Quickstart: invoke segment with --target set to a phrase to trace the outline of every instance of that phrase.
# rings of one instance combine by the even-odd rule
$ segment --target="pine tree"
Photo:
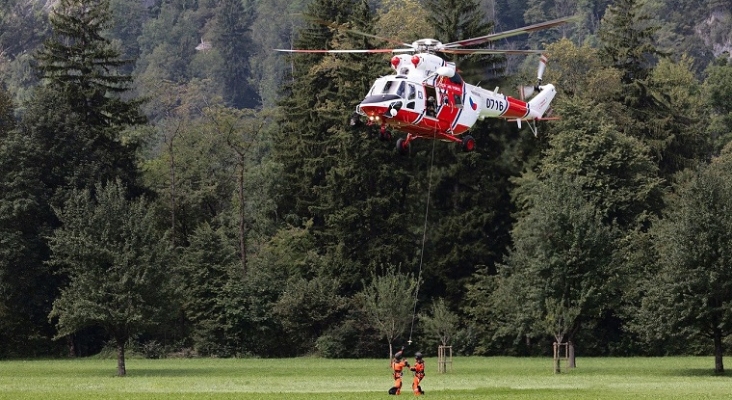
[[[102,34],[109,20],[108,0],[61,0],[50,17],[54,34],[37,53],[38,71],[44,80],[44,85],[39,88],[25,121],[25,128],[46,150],[44,165],[49,167],[48,184],[53,188],[64,186],[91,187],[98,182],[120,179],[134,191],[137,184],[135,157],[138,144],[133,140],[122,140],[122,132],[127,127],[145,122],[139,111],[140,101],[122,99],[122,95],[130,90],[133,76],[114,72],[131,61],[120,58],[120,53]],[[50,110],[55,110],[50,117],[46,116]]]
[[[53,280],[43,262],[48,253],[43,238],[49,233],[45,220],[48,210],[37,200],[45,197],[44,189],[40,184],[40,171],[35,164],[24,162],[37,151],[15,128],[14,108],[9,94],[0,87],[0,290],[3,294],[0,305],[0,353],[4,356],[21,356],[36,353],[49,343],[41,343],[51,337],[52,331],[47,322],[48,309],[45,305],[54,293]]]
[[[680,85],[664,76],[654,74],[659,58],[668,56],[657,49],[654,42],[654,35],[659,27],[651,22],[651,17],[642,11],[641,2],[636,0],[617,0],[609,7],[600,27],[599,36],[602,42],[599,53],[602,60],[622,73],[620,94],[617,100],[624,106],[616,116],[624,128],[626,134],[638,138],[649,146],[659,169],[661,176],[668,179],[675,173],[694,164],[696,160],[705,157],[708,151],[704,142],[698,134],[701,130],[699,125],[701,114],[699,101],[692,101],[690,109],[678,109],[680,104],[678,96],[673,93]],[[681,83],[681,87],[688,86],[689,80],[684,77],[685,82]],[[695,96],[694,89],[688,92]],[[689,65],[684,68],[690,69]]]
[[[0,243],[1,251],[10,250],[6,270],[21,276],[13,290],[19,297],[10,297],[15,303],[10,307],[25,313],[31,326],[36,330],[34,337],[47,337],[51,330],[47,320],[51,302],[63,278],[50,270],[46,262],[49,256],[47,239],[60,224],[51,207],[61,205],[71,188],[94,188],[98,182],[120,180],[130,187],[133,195],[141,193],[136,166],[137,142],[122,136],[125,128],[143,121],[137,110],[138,102],[120,98],[128,89],[132,79],[130,75],[116,74],[115,70],[126,62],[102,35],[108,17],[106,1],[62,0],[55,7],[50,17],[53,35],[36,54],[37,68],[44,81],[33,92],[16,129],[12,130],[0,151],[1,179],[0,208],[9,211],[0,218],[0,230],[9,241]]]
[[[479,267],[486,267],[495,272],[495,263],[500,261],[509,240],[510,218],[511,207],[508,194],[510,176],[518,173],[513,154],[520,149],[521,134],[511,133],[505,122],[492,120],[477,123],[469,133],[476,138],[479,151],[464,154],[451,146],[432,143],[426,143],[423,157],[429,161],[435,144],[433,169],[422,179],[431,179],[432,187],[429,215],[429,241],[425,252],[424,292],[436,296],[444,296],[452,308],[456,307],[464,295],[464,283]],[[492,25],[484,22],[485,17],[477,2],[470,0],[431,0],[429,8],[432,12],[430,20],[442,42],[462,40],[491,33]],[[489,76],[493,82],[498,82],[502,73],[503,57],[480,55],[456,60],[464,80],[481,80]],[[426,186],[420,195],[425,196]]]
[[[292,68],[281,104],[282,113],[279,121],[280,131],[274,138],[273,150],[275,159],[283,165],[282,188],[278,214],[296,226],[301,226],[310,219],[318,226],[322,226],[323,218],[311,213],[310,208],[314,203],[315,195],[312,188],[322,184],[327,165],[321,165],[328,129],[340,117],[329,110],[322,112],[323,104],[334,97],[337,90],[333,81],[326,71],[322,71],[315,68],[317,64],[323,61],[323,56],[318,54],[296,54],[290,61]],[[331,48],[334,35],[330,28],[316,22],[308,22],[300,31],[294,47],[300,49],[322,49]],[[343,22],[347,16],[351,1],[326,0],[316,0],[308,5],[308,14],[321,21]],[[345,118],[337,122],[345,124]]]
[[[219,51],[224,61],[223,88],[224,98],[228,105],[237,108],[255,108],[260,102],[259,96],[251,83],[252,75],[250,60],[251,56],[257,51],[252,42],[250,28],[254,19],[254,6],[251,1],[233,0],[223,0],[217,7],[215,13],[215,24],[213,46]]]
[[[427,21],[434,29],[436,39],[443,43],[447,43],[490,34],[493,28],[493,23],[486,22],[486,17],[480,6],[480,2],[475,0],[428,0],[425,7],[432,12]],[[505,70],[505,57],[493,55],[469,55],[465,56],[446,57],[455,62],[463,78],[474,83],[491,79],[494,83]]]

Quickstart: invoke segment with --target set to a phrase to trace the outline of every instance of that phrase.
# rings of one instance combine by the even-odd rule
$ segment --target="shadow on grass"
[[[689,368],[687,369],[675,369],[667,371],[662,375],[684,377],[717,377],[723,379],[732,379],[732,372],[728,371],[724,373],[720,374],[715,372],[713,368]]]
[[[229,368],[218,367],[192,368],[180,367],[182,368],[127,368],[127,377],[133,378],[137,377],[156,378],[165,378],[190,377],[192,376],[199,377],[213,376],[218,377],[242,377],[242,371]]]

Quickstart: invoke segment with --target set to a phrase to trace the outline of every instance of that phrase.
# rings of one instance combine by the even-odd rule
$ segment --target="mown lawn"
[[[392,382],[387,360],[326,360],[314,358],[290,359],[176,359],[152,360],[130,359],[127,364],[128,377],[115,378],[116,361],[107,359],[0,361],[0,399],[288,399],[378,399],[393,398],[386,393]],[[458,357],[453,360],[452,371],[446,374],[437,374],[436,359],[427,358],[427,375],[422,385],[428,399],[632,399],[732,399],[732,373],[724,376],[714,376],[712,357],[624,358],[579,358],[577,369],[558,375],[553,374],[551,358],[506,358]],[[408,377],[402,395],[411,396]]]

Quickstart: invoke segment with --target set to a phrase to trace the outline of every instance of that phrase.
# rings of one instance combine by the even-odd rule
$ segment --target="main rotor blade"
[[[552,28],[577,19],[577,16],[571,16],[527,26],[503,32],[467,39],[444,44],[444,48],[451,48],[476,45],[491,41],[494,41],[521,34],[531,33],[532,32],[545,29]]]
[[[332,22],[326,21],[306,14],[302,14],[306,17],[305,18],[315,23],[335,29],[342,29],[355,34],[358,35],[387,42],[392,43],[398,44],[398,45],[411,47],[411,44],[405,42],[400,40],[380,36],[364,32],[337,24]]]
[[[341,49],[343,50],[335,49],[331,50],[319,49],[272,49],[280,52],[297,53],[387,53],[408,52],[412,52],[415,50],[411,48],[407,49]]]
[[[520,55],[541,54],[545,52],[545,50],[512,50],[490,49],[459,49],[451,48],[449,49],[443,49],[438,51],[443,53],[463,55],[478,54],[492,54],[515,55]]]

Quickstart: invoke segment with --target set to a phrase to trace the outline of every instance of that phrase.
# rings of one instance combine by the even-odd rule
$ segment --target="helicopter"
[[[380,139],[389,140],[393,137],[390,129],[406,133],[406,137],[396,140],[396,150],[403,155],[409,154],[411,142],[416,139],[432,139],[458,143],[464,151],[470,152],[476,149],[475,139],[467,133],[479,119],[498,118],[514,122],[521,128],[523,121],[537,135],[536,121],[558,119],[546,116],[557,89],[551,84],[543,84],[543,74],[546,68],[547,58],[542,50],[511,50],[466,48],[473,46],[539,30],[555,27],[570,21],[574,17],[565,17],[498,33],[446,43],[430,38],[421,39],[408,43],[350,29],[353,33],[383,41],[400,43],[401,48],[381,49],[274,49],[281,52],[299,53],[393,53],[390,63],[393,74],[377,78],[350,118],[350,125],[359,125],[363,116],[368,125],[378,125]],[[520,87],[520,99],[500,93],[498,86],[492,91],[464,82],[455,64],[442,58],[439,53],[460,55],[479,54],[509,54],[540,55],[536,85]],[[321,21],[317,21],[332,27],[337,26]]]

